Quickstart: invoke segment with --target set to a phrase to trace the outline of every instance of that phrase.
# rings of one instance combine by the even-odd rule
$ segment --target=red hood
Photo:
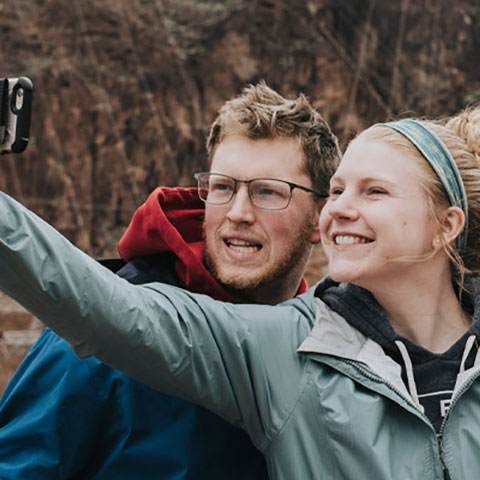
[[[121,258],[128,261],[141,256],[165,252],[172,252],[176,254],[177,258],[175,269],[184,287],[190,291],[205,294],[220,300],[238,303],[239,299],[228,292],[214,279],[203,263],[203,236],[202,229],[204,217],[204,203],[199,199],[196,188],[180,188],[158,187],[150,195],[144,204],[140,206],[134,215],[130,224],[118,244],[118,248]],[[297,294],[303,293],[306,289],[306,283],[303,278]]]

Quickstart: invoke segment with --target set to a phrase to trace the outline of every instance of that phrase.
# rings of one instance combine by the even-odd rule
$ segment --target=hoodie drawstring
[[[467,340],[463,354],[460,366],[459,374],[463,373],[465,370],[465,364],[468,356],[474,344],[476,339],[476,335],[470,335]],[[478,351],[475,359],[475,363],[476,365],[479,358]]]
[[[408,389],[411,397],[414,403],[419,410],[424,414],[424,407],[420,403],[413,373],[413,366],[409,355],[406,347],[400,340],[396,340],[395,342],[404,362],[406,373],[408,385]]]
[[[407,349],[403,342],[396,339],[395,343],[400,352],[404,363],[407,379],[409,393],[414,403],[421,412],[424,413],[424,408],[420,403],[417,389],[414,377],[412,362]],[[476,336],[472,334],[467,339],[461,361],[459,370],[459,374],[465,373],[465,367],[467,359],[476,341]],[[475,357],[474,366],[480,364],[480,349],[478,349]]]

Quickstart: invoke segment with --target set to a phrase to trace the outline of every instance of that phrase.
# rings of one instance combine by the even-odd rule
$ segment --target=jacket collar
[[[401,377],[401,366],[394,361],[391,357],[387,356],[380,345],[367,337],[353,327],[342,317],[330,309],[318,296],[315,300],[315,323],[310,333],[297,350],[298,353],[310,356],[313,360],[322,361],[322,355],[345,361],[357,362],[369,368],[373,373],[392,385],[406,397],[410,397]]]

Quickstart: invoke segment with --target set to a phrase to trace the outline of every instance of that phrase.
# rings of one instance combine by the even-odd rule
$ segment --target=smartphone
[[[0,78],[0,154],[13,153],[22,153],[28,145],[33,87],[32,81],[26,77],[21,77],[17,78]]]

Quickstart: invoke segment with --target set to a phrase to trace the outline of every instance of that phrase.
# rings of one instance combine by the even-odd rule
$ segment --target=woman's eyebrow
[[[391,184],[395,184],[395,182],[385,176],[377,175],[375,176],[360,177],[355,180],[357,180],[362,183],[378,182],[382,182]],[[340,175],[333,175],[330,180],[331,183],[337,182],[341,183],[345,183],[345,178]]]
[[[383,182],[391,184],[392,184],[396,183],[392,181],[392,180],[382,176],[378,175],[379,176],[371,176],[362,178],[361,181],[366,183],[371,182]]]

